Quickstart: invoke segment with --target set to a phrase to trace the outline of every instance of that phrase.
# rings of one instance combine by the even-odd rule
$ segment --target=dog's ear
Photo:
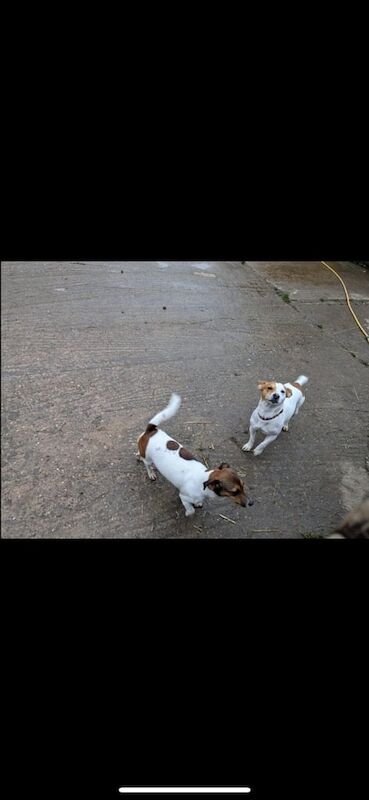
[[[266,385],[267,381],[263,380],[260,380],[257,385],[260,392],[262,390],[265,385]]]
[[[287,387],[285,387],[286,392],[286,396],[287,398],[292,396],[292,390]]]
[[[222,482],[216,479],[212,479],[214,480],[209,480],[203,483],[203,489],[208,488],[213,491],[217,494],[219,494],[221,489],[222,489]]]
[[[224,462],[223,462],[219,465],[218,469],[230,468],[230,465],[228,463]]]

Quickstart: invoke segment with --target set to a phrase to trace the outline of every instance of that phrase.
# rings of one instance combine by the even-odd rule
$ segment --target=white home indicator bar
[[[120,787],[118,792],[125,794],[242,794],[250,793],[251,789],[248,787],[180,787],[170,787],[167,786],[163,787]]]

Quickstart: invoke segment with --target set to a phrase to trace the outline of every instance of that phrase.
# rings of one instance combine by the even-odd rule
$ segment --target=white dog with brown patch
[[[258,386],[260,393],[260,400],[258,406],[251,415],[249,433],[249,440],[243,447],[243,451],[251,451],[254,445],[257,431],[261,431],[266,437],[253,451],[255,456],[260,455],[266,447],[274,441],[282,430],[288,431],[289,423],[292,417],[297,415],[299,410],[306,400],[301,387],[308,382],[308,378],[301,374],[294,383],[288,383],[284,384],[273,381],[259,381]]]
[[[202,507],[204,499],[216,496],[229,497],[235,503],[244,507],[253,505],[253,500],[246,500],[246,488],[236,472],[230,468],[228,464],[223,463],[216,469],[208,470],[206,466],[200,462],[185,448],[157,427],[158,425],[174,416],[180,407],[181,399],[177,394],[172,394],[168,406],[152,418],[144,431],[138,439],[138,459],[144,463],[150,480],[156,480],[155,468],[169,481],[179,489],[181,501],[185,509],[186,516],[192,516],[195,512],[195,507]]]

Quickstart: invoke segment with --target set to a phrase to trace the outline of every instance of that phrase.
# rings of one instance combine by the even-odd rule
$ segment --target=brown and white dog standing
[[[267,446],[274,441],[282,430],[287,431],[291,418],[297,415],[299,410],[306,400],[301,387],[308,382],[308,378],[301,374],[294,383],[288,383],[284,384],[273,381],[260,381],[258,386],[260,393],[260,400],[258,406],[251,415],[249,433],[249,440],[243,447],[243,451],[251,451],[254,445],[256,434],[259,430],[267,436],[254,450],[254,456],[260,455]]]
[[[209,470],[200,462],[185,448],[159,428],[158,425],[174,416],[180,407],[181,400],[178,395],[172,394],[168,406],[152,418],[146,429],[138,439],[138,459],[144,462],[150,480],[156,480],[155,468],[168,480],[179,489],[179,496],[184,507],[186,516],[192,516],[195,512],[195,507],[202,507],[204,499],[217,496],[230,498],[233,502],[244,507],[253,505],[253,500],[246,500],[246,490],[244,484],[235,471],[225,463],[220,464],[217,469]]]

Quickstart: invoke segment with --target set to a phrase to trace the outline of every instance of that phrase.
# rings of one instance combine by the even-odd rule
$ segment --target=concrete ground
[[[273,538],[310,537],[329,533],[369,487],[368,446],[369,346],[355,324],[345,304],[341,284],[318,262],[105,262],[10,262],[2,264],[2,537]],[[256,502],[252,508],[244,509],[219,499],[187,520],[175,489],[161,477],[153,484],[135,458],[136,440],[153,414],[164,408],[173,389],[183,397],[179,415],[164,428],[212,468],[225,459],[244,477]],[[242,451],[250,414],[258,401],[258,379],[294,380],[301,372],[309,375],[305,405],[288,432],[283,434],[258,458]],[[347,283],[355,310],[364,327],[369,328],[369,272],[356,264],[331,262]]]

